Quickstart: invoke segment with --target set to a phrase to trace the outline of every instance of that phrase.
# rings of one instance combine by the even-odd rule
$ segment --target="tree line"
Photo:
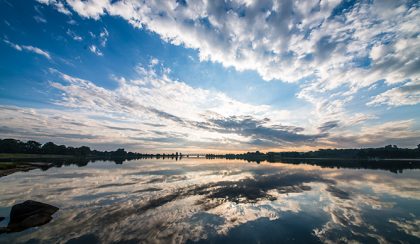
[[[287,158],[298,158],[302,159],[309,158],[336,158],[359,159],[420,159],[420,144],[414,149],[404,148],[400,148],[395,145],[388,145],[384,147],[376,148],[346,149],[320,149],[315,151],[303,152],[271,152],[263,153],[258,151],[254,152],[249,152],[241,154],[206,154],[206,158],[214,158],[241,159],[255,161],[276,161]],[[151,158],[155,157],[160,158],[182,158],[184,155],[178,152],[170,154],[151,154],[128,152],[121,148],[114,151],[103,151],[93,150],[87,146],[75,147],[61,145],[57,145],[53,142],[49,142],[42,144],[36,141],[30,140],[26,142],[14,139],[0,139],[0,153],[36,154],[70,155],[71,156],[86,157],[109,158]]]
[[[104,159],[110,158],[113,159],[119,158],[126,159],[155,158],[173,158],[178,159],[183,157],[184,155],[178,152],[174,153],[163,153],[153,154],[143,153],[127,152],[124,148],[120,148],[114,151],[103,151],[93,150],[87,146],[75,147],[68,146],[62,145],[58,145],[52,142],[48,142],[44,144],[31,140],[25,142],[15,139],[0,139],[0,153],[25,154],[38,154],[61,155],[66,155],[71,156]]]
[[[43,154],[62,155],[66,155],[82,157],[89,157],[112,158],[138,158],[147,156],[139,153],[127,152],[122,148],[118,149],[114,151],[103,151],[93,150],[86,146],[76,147],[67,146],[63,145],[57,145],[52,142],[48,142],[44,144],[32,140],[25,142],[19,140],[13,139],[0,139],[0,153],[32,154]]]
[[[286,158],[298,158],[302,159],[309,158],[335,158],[358,159],[420,159],[420,143],[416,148],[412,149],[406,148],[399,148],[395,145],[388,145],[384,147],[376,148],[347,149],[320,149],[315,151],[303,152],[271,152],[263,153],[258,151],[254,152],[249,152],[241,154],[207,154],[206,157],[211,158],[241,159],[255,161],[274,161]]]

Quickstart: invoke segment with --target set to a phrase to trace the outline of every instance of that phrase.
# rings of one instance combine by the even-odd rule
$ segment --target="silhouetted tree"
[[[86,146],[81,146],[83,147],[78,148],[78,155],[85,156],[89,155],[91,151],[91,149],[90,148]]]
[[[59,150],[57,145],[52,142],[49,142],[45,143],[42,147],[42,152],[46,154],[58,154],[58,152]]]
[[[34,141],[28,141],[25,145],[25,151],[28,153],[39,153],[41,149],[41,145],[42,145],[41,143]]]
[[[124,149],[117,149],[113,154],[112,152],[113,156],[118,157],[125,157],[127,153],[126,153]]]

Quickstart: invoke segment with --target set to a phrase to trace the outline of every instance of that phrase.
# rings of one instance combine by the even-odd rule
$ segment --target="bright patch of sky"
[[[183,1],[36,0],[0,0],[0,137],[26,140],[51,141],[71,145],[88,145],[100,149],[114,149],[121,146],[134,151],[197,151],[304,150],[329,147],[365,147],[392,144],[412,148],[420,142],[420,34],[420,5],[414,1]]]

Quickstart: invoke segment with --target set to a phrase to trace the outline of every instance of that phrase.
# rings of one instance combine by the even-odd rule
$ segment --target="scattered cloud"
[[[79,35],[78,35],[73,31],[69,29],[68,29],[66,33],[68,35],[74,40],[77,41],[81,41],[84,39]]]
[[[66,15],[71,15],[71,12],[65,7],[64,3],[59,0],[35,0],[38,1],[40,3],[50,5],[54,7],[57,11]]]
[[[165,132],[166,137],[169,133],[167,127],[171,128],[171,132],[188,135],[186,139],[196,142],[200,141],[212,143],[228,138],[244,142],[255,140],[256,137],[265,135],[260,139],[277,138],[273,143],[277,145],[294,142],[313,139],[317,137],[298,134],[304,129],[291,126],[281,126],[290,116],[288,111],[278,110],[266,105],[257,106],[239,102],[219,92],[212,92],[208,90],[193,88],[182,82],[171,80],[168,76],[168,70],[160,66],[154,66],[159,62],[155,59],[151,59],[150,69],[140,69],[141,78],[136,80],[127,80],[123,78],[118,78],[119,87],[113,91],[100,87],[89,81],[69,76],[54,70],[50,71],[59,75],[63,82],[51,82],[52,86],[62,92],[63,98],[54,102],[58,105],[87,112],[95,112],[114,120],[124,120],[131,123],[143,124],[148,129],[150,124],[160,124],[164,121],[165,127],[156,127],[155,131]],[[278,119],[272,121],[265,118],[276,114]],[[228,128],[229,123],[236,123],[236,128]],[[225,135],[230,131],[233,135]]]
[[[335,120],[336,121],[329,121],[324,123],[319,127],[318,128],[321,132],[325,132],[333,129],[339,126],[339,121]]]
[[[257,2],[237,0],[229,1],[179,1],[164,3],[153,1],[37,0],[68,15],[75,13],[83,18],[99,20],[106,15],[122,18],[133,26],[156,34],[165,42],[196,50],[200,61],[211,61],[240,71],[251,70],[257,72],[264,80],[293,83],[296,100],[305,104],[305,111],[289,111],[280,105],[254,104],[239,101],[222,92],[194,87],[184,82],[171,78],[170,69],[157,59],[151,57],[149,65],[140,65],[135,68],[138,77],[125,78],[113,76],[117,85],[114,89],[101,88],[100,82],[84,80],[53,70],[50,84],[59,98],[54,101],[55,105],[83,114],[83,120],[94,116],[116,122],[106,129],[122,127],[115,121],[126,121],[129,128],[146,131],[147,136],[144,140],[164,141],[169,147],[175,141],[185,144],[214,145],[221,142],[230,142],[235,146],[244,144],[265,148],[292,147],[297,145],[314,146],[376,145],[384,141],[400,142],[405,146],[419,138],[416,119],[394,120],[390,117],[382,118],[383,104],[389,109],[401,106],[416,106],[420,101],[419,85],[420,75],[420,36],[417,24],[420,20],[419,4],[412,1],[344,1],[334,0],[307,2],[286,0]],[[104,56],[112,30],[110,25],[94,30],[67,29],[67,35],[76,41],[91,40],[86,49],[98,56]],[[34,46],[15,44],[5,36],[3,41],[18,51],[29,51],[51,59],[50,53]],[[121,137],[140,139],[132,130],[118,130]],[[173,136],[176,140],[163,140],[164,135]],[[151,125],[163,125],[152,132]],[[196,57],[188,56],[192,62],[197,61]],[[89,35],[81,37],[75,31]],[[136,127],[134,123],[139,123],[141,128]],[[248,86],[250,90],[258,86]],[[168,132],[169,126],[174,134]]]
[[[234,116],[218,118],[212,118],[203,123],[198,124],[199,128],[204,128],[208,130],[216,131],[224,134],[228,134],[232,133],[251,138],[251,143],[263,146],[271,145],[272,146],[284,146],[297,143],[308,144],[315,141],[319,138],[326,137],[328,134],[316,134],[312,135],[302,134],[305,128],[299,127],[270,124],[270,118],[265,118],[261,120],[256,119],[250,116],[244,116],[240,117]]]
[[[158,59],[152,59],[148,68],[139,71],[142,76],[138,79],[132,80],[117,77],[118,87],[113,90],[106,89],[86,80],[70,76],[53,69],[49,70],[57,79],[49,84],[61,93],[60,99],[53,101],[57,105],[63,107],[63,112],[55,113],[51,110],[10,109],[5,106],[3,115],[10,113],[9,117],[19,118],[19,124],[14,121],[2,121],[4,126],[19,131],[24,130],[26,136],[30,135],[43,138],[53,134],[55,139],[59,134],[65,140],[73,141],[77,139],[86,143],[95,143],[107,141],[128,144],[138,144],[139,140],[147,143],[149,147],[170,148],[177,147],[192,148],[205,146],[206,148],[223,150],[224,145],[229,144],[229,150],[243,150],[242,146],[246,145],[258,148],[262,146],[278,146],[283,147],[299,144],[313,143],[319,138],[326,135],[310,135],[303,133],[303,128],[287,124],[291,116],[289,111],[275,109],[267,105],[253,105],[240,102],[229,97],[226,94],[192,87],[183,82],[171,80],[168,76],[168,70],[161,66],[156,66]],[[50,124],[46,128],[38,126],[40,119]],[[74,120],[67,120],[75,113]],[[65,136],[80,134],[79,138],[72,136]],[[15,134],[14,130],[9,130],[10,134]],[[65,132],[61,131],[64,125],[66,128]],[[29,115],[30,119],[23,119]]]
[[[35,17],[34,15],[34,20],[39,23],[47,23],[47,20],[44,18],[38,15],[36,15]]]
[[[182,45],[199,50],[200,59],[219,62],[228,67],[234,67],[239,70],[256,70],[265,80],[278,79],[289,82],[295,82],[312,74],[327,87],[349,82],[353,87],[365,86],[380,79],[385,79],[390,83],[419,76],[412,59],[419,55],[417,28],[415,24],[419,19],[418,6],[407,1],[391,2],[384,4],[380,1],[368,2],[363,1],[349,4],[335,0],[307,3],[292,1],[267,1],[263,2],[223,1],[217,3],[205,1],[196,1],[183,4],[176,2],[164,4],[152,1],[148,3],[120,1],[115,2],[68,0],[67,4],[82,17],[97,19],[106,14],[122,17],[135,27],[145,28],[158,34],[166,41],[176,45]],[[358,59],[371,58],[371,66],[359,67]]]
[[[420,103],[420,79],[413,81],[407,82],[397,87],[388,90],[374,97],[371,101],[366,104],[372,106],[383,105],[387,105],[391,107],[394,107],[408,105],[415,105]]]
[[[105,15],[121,17],[133,26],[151,31],[159,35],[166,42],[198,50],[200,61],[210,61],[220,63],[226,67],[233,67],[239,71],[254,70],[265,80],[275,79],[299,84],[301,90],[296,94],[298,98],[313,104],[314,109],[311,115],[316,123],[323,123],[338,119],[340,126],[351,126],[352,121],[348,122],[346,118],[351,117],[347,109],[360,89],[369,87],[374,90],[372,85],[381,79],[388,85],[404,82],[418,82],[420,75],[419,63],[420,45],[417,24],[420,20],[420,12],[418,4],[408,1],[367,1],[345,2],[333,0],[304,3],[300,1],[275,1],[251,2],[239,0],[214,2],[210,1],[174,2],[163,4],[153,1],[147,3],[127,1],[94,1],[66,0],[67,5],[82,17],[98,20]],[[404,105],[412,105],[418,103],[417,95],[402,95],[400,91],[391,90],[367,104],[370,105],[385,103],[395,107],[398,100],[389,98],[396,93],[405,99],[397,99]],[[358,123],[375,117],[361,112],[355,116]],[[100,37],[109,35],[105,28]],[[100,43],[105,46],[107,38]]]
[[[334,134],[327,140],[333,141],[341,147],[357,147],[364,146],[373,147],[384,146],[384,144],[392,144],[411,147],[417,145],[420,137],[420,133],[415,126],[415,120],[395,120],[397,121],[392,121],[361,126],[360,130],[340,130],[340,133]]]
[[[48,59],[51,59],[51,57],[49,53],[48,52],[36,47],[28,45],[22,45],[16,44],[7,40],[8,39],[3,39],[4,42],[13,48],[19,51],[27,51],[35,53],[39,55],[43,56]]]
[[[105,27],[102,32],[101,31],[99,35],[100,41],[100,45],[103,47],[105,47],[107,43],[109,35],[108,31]]]
[[[90,45],[89,48],[90,51],[98,56],[103,56],[103,54],[99,48],[95,45]]]
[[[1,124],[5,127],[1,130],[1,134],[19,138],[22,134],[33,139],[55,138],[59,141],[77,142],[98,147],[105,145],[124,145],[127,149],[138,150],[144,149],[162,151],[177,148],[194,151],[206,149],[211,151],[263,149],[271,150],[325,147],[351,147],[365,145],[383,146],[384,141],[404,146],[414,146],[420,134],[413,130],[414,120],[386,122],[381,125],[363,126],[358,130],[339,125],[343,122],[333,120],[318,124],[302,121],[302,125],[294,125],[290,123],[296,115],[290,111],[276,109],[268,105],[254,105],[237,101],[220,92],[191,87],[183,82],[169,78],[169,70],[162,66],[157,59],[152,59],[147,67],[137,67],[139,78],[129,80],[122,77],[113,77],[119,85],[114,89],[107,89],[87,80],[74,77],[50,68],[52,78],[49,84],[58,91],[59,97],[52,102],[61,109],[38,109],[2,107]],[[346,122],[350,124],[357,124],[360,118],[355,117]],[[333,130],[340,126],[340,132]]]

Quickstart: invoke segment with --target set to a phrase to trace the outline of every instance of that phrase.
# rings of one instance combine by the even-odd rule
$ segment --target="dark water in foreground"
[[[82,167],[72,165],[59,168],[51,168],[46,171],[37,170],[17,173],[0,178],[0,216],[8,217],[11,206],[28,199],[44,202],[60,208],[51,222],[43,226],[16,233],[0,235],[0,243],[30,242],[35,243],[96,243],[130,242],[165,243],[171,242],[264,243],[294,242],[305,243],[328,242],[332,243],[343,242],[379,243],[396,242],[420,243],[420,170],[405,170],[398,174],[383,170],[322,168],[318,166],[263,163],[259,164],[236,161],[196,159],[186,159],[181,161],[161,160],[144,160],[125,162],[121,165],[110,162],[99,161]],[[6,226],[8,219],[1,221],[0,226]]]

